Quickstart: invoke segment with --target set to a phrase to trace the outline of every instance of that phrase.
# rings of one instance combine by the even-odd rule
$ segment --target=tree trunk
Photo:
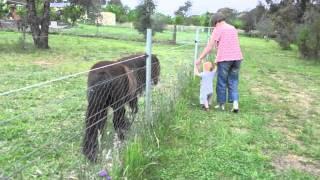
[[[175,44],[176,44],[177,34],[177,26],[178,25],[174,24],[173,36],[172,43]]]
[[[50,20],[50,1],[48,0],[44,0],[43,3],[43,12],[42,16],[39,17],[37,14],[36,7],[36,0],[27,0],[28,21],[30,25],[34,43],[37,48],[42,49],[47,49],[49,48],[48,41],[49,28]]]

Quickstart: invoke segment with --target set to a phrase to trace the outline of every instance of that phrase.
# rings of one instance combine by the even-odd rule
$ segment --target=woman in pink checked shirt
[[[217,48],[216,62],[218,66],[217,75],[217,86],[216,88],[218,105],[215,107],[218,109],[225,110],[226,99],[228,90],[228,102],[233,103],[233,107],[232,112],[237,113],[239,112],[239,95],[238,91],[239,77],[239,73],[240,67],[243,57],[240,46],[237,29],[231,25],[225,22],[225,18],[220,14],[216,14],[218,15],[213,16],[212,21],[214,28],[211,38],[209,42],[197,61],[196,63],[200,64],[205,57],[210,53],[213,48]]]

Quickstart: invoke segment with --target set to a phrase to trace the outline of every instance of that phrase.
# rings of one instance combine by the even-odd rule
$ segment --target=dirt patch
[[[288,140],[290,143],[298,145],[300,148],[305,149],[305,147],[303,143],[304,142],[299,141],[296,133],[293,132],[286,127],[282,124],[277,124],[275,122],[271,123],[270,127],[280,133],[287,138],[285,139]]]
[[[270,99],[272,102],[276,102],[280,100],[280,96],[277,92],[276,94],[272,88],[265,87],[264,85],[258,84],[256,85],[258,86],[251,88],[251,90],[254,94]]]
[[[262,96],[266,98],[265,102],[274,104],[279,105],[277,111],[272,113],[273,120],[270,124],[269,127],[282,134],[289,143],[298,145],[302,149],[306,149],[304,143],[298,140],[298,134],[303,130],[303,126],[299,122],[295,122],[295,119],[307,119],[311,117],[315,113],[309,113],[312,111],[319,112],[319,108],[315,110],[314,101],[316,96],[312,93],[295,83],[294,80],[290,79],[283,74],[276,73],[271,75],[270,76],[272,80],[278,84],[277,88],[274,88],[263,83],[256,83],[251,90],[251,92],[257,95]],[[282,171],[295,170],[309,173],[313,175],[320,176],[320,162],[313,159],[295,155],[291,154],[279,156],[274,158],[272,162],[273,167],[278,171]]]
[[[269,127],[273,129],[285,136],[288,141],[299,146],[299,147],[304,148],[303,143],[298,140],[297,132],[302,131],[304,127],[299,123],[295,123],[294,120],[304,119],[308,119],[315,114],[310,112],[310,111],[314,110],[314,95],[305,90],[294,82],[293,80],[280,73],[276,73],[271,75],[270,76],[272,80],[278,84],[277,89],[273,88],[272,86],[268,86],[261,82],[256,82],[253,88],[251,88],[251,92],[259,96],[264,97],[266,102],[272,104],[279,105],[278,109],[272,116],[274,118]],[[292,126],[288,127],[289,123]],[[279,92],[278,87],[280,90]]]
[[[33,64],[38,65],[42,67],[49,67],[54,65],[54,63],[52,63],[44,61],[37,61],[33,62]]]
[[[295,83],[291,80],[290,80],[285,76],[282,74],[274,74],[270,76],[273,80],[277,81],[280,85],[288,91],[289,92],[285,94],[285,98],[288,103],[294,103],[295,106],[301,110],[300,108],[302,108],[306,113],[312,108],[312,104],[314,99],[310,93],[305,92],[302,88],[304,87],[300,87]]]
[[[291,154],[287,155],[281,156],[274,158],[272,165],[277,171],[283,171],[294,170],[301,171],[309,173],[313,175],[320,176],[320,163],[304,157]]]

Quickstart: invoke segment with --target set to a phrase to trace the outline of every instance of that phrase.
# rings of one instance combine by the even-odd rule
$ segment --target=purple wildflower
[[[106,170],[103,170],[99,172],[99,176],[102,177],[106,177],[106,180],[111,180],[111,178]]]

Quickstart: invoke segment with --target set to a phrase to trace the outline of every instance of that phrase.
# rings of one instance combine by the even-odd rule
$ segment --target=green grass
[[[86,74],[83,75],[54,83],[49,85],[0,97],[0,117],[1,121],[0,134],[1,153],[0,162],[1,171],[11,174],[23,168],[22,177],[29,179],[37,177],[45,179],[74,176],[96,176],[97,172],[105,167],[102,162],[94,166],[84,159],[80,148],[86,103]],[[134,42],[104,39],[84,38],[70,36],[50,35],[50,49],[41,51],[33,48],[31,38],[27,36],[26,45],[27,49],[22,51],[18,40],[19,34],[12,32],[0,32],[1,79],[0,92],[3,92],[50,80],[74,73],[86,71],[96,62],[102,60],[113,60],[129,54],[144,52],[145,44],[141,42]],[[177,46],[157,44],[152,50],[161,60],[162,71],[161,82],[163,88],[168,89],[174,79],[177,67],[184,62],[192,62],[193,46],[188,46],[173,50]],[[106,131],[113,132],[110,120]],[[136,131],[144,131],[140,129]]]
[[[138,33],[135,29],[131,28],[124,27],[108,26],[96,26],[80,24],[76,26],[68,29],[62,29],[56,32],[56,33],[63,34],[75,35],[90,36],[95,36],[107,38],[127,40],[140,41],[144,41],[143,35]],[[195,38],[195,32],[191,31],[186,31],[182,32],[178,32],[177,35],[177,43],[187,42],[188,43],[193,43]],[[172,41],[173,33],[172,31],[166,30],[162,33],[156,33],[153,40],[159,42],[164,42],[168,43]],[[208,33],[201,33],[200,38],[201,41],[206,42],[207,34]]]
[[[152,146],[158,157],[151,162],[158,165],[150,167],[147,179],[287,179],[319,179],[320,158],[319,154],[320,150],[319,130],[320,122],[319,115],[320,111],[319,96],[320,90],[318,78],[320,74],[319,63],[312,61],[304,61],[296,58],[296,51],[281,51],[274,42],[267,42],[259,39],[241,38],[241,43],[245,56],[245,60],[242,65],[240,90],[241,98],[241,113],[237,115],[226,112],[219,112],[212,110],[208,113],[201,110],[197,104],[198,98],[199,80],[193,81],[185,91],[183,97],[175,107],[176,111],[173,118],[166,117],[162,121],[169,121],[167,128],[161,136],[159,148]]]
[[[297,58],[297,50],[281,51],[275,42],[241,37],[241,43],[245,58],[241,68],[240,92],[241,96],[241,113],[237,115],[226,112],[217,112],[213,110],[209,113],[201,111],[198,104],[199,79],[189,80],[179,67],[190,64],[193,58],[193,46],[188,46],[172,51],[173,45],[154,44],[154,52],[160,57],[162,69],[161,76],[162,81],[157,90],[154,101],[159,109],[153,110],[158,120],[153,131],[137,134],[122,151],[122,167],[113,169],[113,175],[119,178],[123,176],[133,179],[318,179],[320,166],[320,103],[320,80],[320,64],[315,61],[305,61]],[[86,74],[79,77],[41,88],[0,98],[0,120],[18,118],[0,127],[0,155],[0,168],[12,171],[26,164],[28,165],[21,175],[26,178],[55,179],[61,177],[80,176],[95,178],[98,171],[106,167],[104,162],[93,165],[86,162],[80,152],[80,147],[85,108]],[[30,35],[27,39],[27,50],[21,50],[18,43],[17,33],[1,32],[0,36],[1,76],[0,92],[60,77],[65,75],[88,70],[96,61],[104,59],[114,59],[127,54],[144,51],[144,43],[105,39],[85,38],[57,35],[50,35],[50,50],[39,51],[32,48]],[[98,32],[118,37],[135,38],[140,35],[127,29],[101,27]],[[71,29],[72,33],[95,33],[95,27],[81,25],[80,28]],[[194,33],[181,33],[182,41],[193,41]],[[35,150],[39,150],[29,159],[21,160],[20,158]],[[156,35],[156,39],[171,37],[169,32]],[[184,76],[176,82],[176,75]],[[175,99],[180,92],[183,98]]]

